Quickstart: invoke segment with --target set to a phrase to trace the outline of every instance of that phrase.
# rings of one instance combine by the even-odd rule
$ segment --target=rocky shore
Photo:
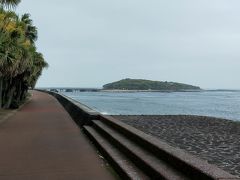
[[[228,172],[234,175],[240,176],[240,122],[238,122],[222,119],[210,117],[197,116],[179,115],[155,115],[151,116],[147,115],[141,115],[143,116],[136,115],[138,116],[113,116],[116,118],[146,133],[154,136],[166,142],[171,145],[182,149],[200,158],[208,161],[209,163],[214,164]]]

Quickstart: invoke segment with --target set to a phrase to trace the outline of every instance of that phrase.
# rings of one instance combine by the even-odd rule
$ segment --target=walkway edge
[[[22,104],[16,109],[11,110],[11,112],[5,113],[7,114],[3,116],[0,120],[0,125],[4,123],[11,117],[17,113],[18,111],[22,109],[22,107],[23,107],[28,103],[29,103],[31,99],[32,95],[31,96],[31,97],[27,98],[25,102]]]

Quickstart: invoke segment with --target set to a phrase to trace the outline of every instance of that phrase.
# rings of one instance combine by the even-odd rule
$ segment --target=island
[[[119,81],[114,82],[103,85],[103,90],[123,90],[150,91],[200,91],[201,89],[200,87],[186,84],[174,82],[160,81],[156,81],[141,79],[133,79],[127,78]]]

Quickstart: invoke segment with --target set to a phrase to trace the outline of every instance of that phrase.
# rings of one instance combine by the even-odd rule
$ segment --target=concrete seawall
[[[110,116],[105,116],[78,102],[70,98],[60,94],[52,92],[47,92],[55,97],[63,106],[79,126],[83,128],[84,131],[91,139],[120,176],[127,179],[240,179],[220,169],[213,165],[208,164],[206,161],[199,159],[179,149],[171,146],[160,140],[146,134]]]
[[[81,127],[84,125],[91,125],[92,122],[90,121],[93,119],[99,119],[100,114],[89,107],[74,100],[66,96],[65,95],[47,91],[42,91],[50,94],[56,98],[63,106],[70,115],[79,126]]]

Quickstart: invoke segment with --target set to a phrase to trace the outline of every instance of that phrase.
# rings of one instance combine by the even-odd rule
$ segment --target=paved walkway
[[[97,154],[95,150],[64,109],[55,98],[47,94],[34,91],[31,101],[15,114],[6,121],[0,124],[0,179],[3,180],[56,180],[65,180],[104,179],[102,180],[114,179],[112,175],[106,168],[104,164]]]

